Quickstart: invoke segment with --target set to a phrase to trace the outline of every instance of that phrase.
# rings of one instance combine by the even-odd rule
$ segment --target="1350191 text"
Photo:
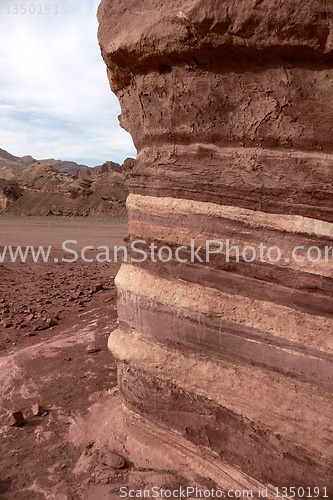
[[[37,3],[39,4],[32,3],[27,4],[13,4],[11,5],[7,4],[5,13],[8,15],[49,15],[54,14],[56,15],[60,13],[58,8],[58,4],[49,4]]]

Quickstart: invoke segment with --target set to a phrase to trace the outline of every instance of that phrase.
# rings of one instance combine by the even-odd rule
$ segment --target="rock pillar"
[[[117,277],[119,328],[110,335],[109,347],[118,361],[118,379],[124,410],[167,432],[175,443],[179,437],[207,461],[212,459],[265,485],[333,488],[332,382],[333,282],[332,252],[333,240],[333,36],[333,3],[317,0],[222,0],[163,0],[102,0],[99,10],[99,40],[111,87],[122,103],[121,125],[131,133],[139,155],[129,171],[129,243],[142,239],[129,254],[139,262],[124,263]],[[172,249],[160,249],[160,258],[151,258],[152,243],[156,254],[162,245]],[[144,251],[151,257],[143,261]]]

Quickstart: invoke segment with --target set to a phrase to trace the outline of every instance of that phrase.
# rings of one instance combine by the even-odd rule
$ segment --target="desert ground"
[[[84,498],[89,485],[104,484],[114,480],[127,472],[126,467],[120,470],[103,467],[96,458],[94,467],[85,471],[83,475],[74,471],[80,456],[85,453],[93,455],[92,443],[84,450],[74,446],[67,440],[67,431],[74,417],[85,414],[91,404],[110,391],[116,385],[116,366],[107,347],[107,339],[117,322],[114,278],[120,263],[75,262],[71,263],[61,262],[63,240],[77,240],[77,251],[87,245],[95,247],[121,245],[127,232],[126,220],[53,217],[1,217],[0,219],[0,252],[8,245],[52,246],[52,260],[47,263],[39,262],[13,263],[6,260],[0,264],[0,378],[1,458],[0,497],[4,499],[69,499]],[[23,426],[8,426],[8,414],[21,410],[26,420]],[[46,411],[40,416],[33,416],[31,406],[36,403],[42,405]]]

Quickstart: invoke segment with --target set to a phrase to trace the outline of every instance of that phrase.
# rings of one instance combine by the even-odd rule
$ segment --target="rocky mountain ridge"
[[[128,193],[121,164],[110,161],[92,168],[72,162],[56,160],[45,160],[37,161],[30,156],[17,157],[0,148],[0,213],[19,215],[69,215],[80,216],[97,215],[126,216],[125,202]],[[131,160],[127,158],[126,163]]]
[[[122,167],[119,163],[111,161],[107,161],[100,165],[97,165],[93,167],[89,167],[83,164],[79,164],[73,161],[62,160],[52,159],[54,158],[38,160],[29,155],[21,157],[15,156],[8,152],[0,148],[0,179],[12,179],[23,172],[27,168],[38,162],[50,165],[56,170],[68,173],[75,176],[84,177],[95,177],[95,176],[108,171],[122,172]],[[132,159],[130,158],[125,160],[125,162]]]

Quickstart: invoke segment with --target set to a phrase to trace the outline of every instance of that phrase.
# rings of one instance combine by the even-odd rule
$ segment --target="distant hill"
[[[48,159],[44,160],[40,160],[42,161],[49,165],[50,165],[55,169],[61,172],[65,172],[75,176],[79,170],[83,169],[84,170],[88,172],[92,169],[91,168],[85,165],[81,164],[77,164],[76,162],[70,161],[66,161],[51,159]]]
[[[77,175],[80,177],[87,177],[85,176],[95,177],[106,172],[111,171],[121,173],[123,169],[121,165],[115,162],[110,161],[106,161],[101,165],[96,166],[88,169],[88,171],[86,168],[82,168],[77,171]]]
[[[71,161],[56,160],[56,159],[51,158],[49,159],[43,159],[38,161],[51,166],[55,169],[61,172],[65,172],[75,176],[76,174],[80,177],[95,177],[95,176],[108,171],[122,172],[122,166],[118,163],[110,161],[107,161],[101,165],[91,167]],[[17,157],[0,148],[0,178],[7,179],[12,179],[30,166],[37,162],[37,160],[30,156]]]
[[[5,179],[13,179],[15,176],[20,174],[23,170],[31,165],[37,161],[34,158],[30,156],[19,157],[12,155],[6,151],[0,148],[0,178]]]
[[[117,163],[109,161],[92,168],[71,162],[50,159],[38,161],[28,156],[22,158],[16,157],[5,151],[0,149],[0,213],[6,213],[16,215],[76,215],[80,216],[95,215],[126,216],[125,204],[128,192],[121,166]],[[3,173],[7,177],[2,177]]]

